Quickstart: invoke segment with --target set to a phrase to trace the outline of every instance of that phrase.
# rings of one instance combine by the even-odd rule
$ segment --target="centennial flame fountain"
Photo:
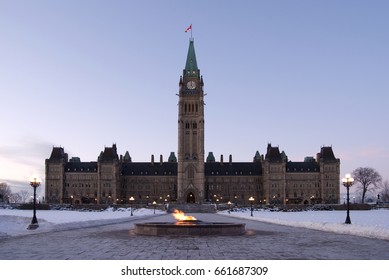
[[[184,212],[174,209],[173,215],[176,221],[171,223],[163,222],[159,222],[141,223],[135,224],[135,233],[139,235],[163,236],[167,235],[184,236],[196,235],[198,236],[213,235],[241,235],[245,233],[245,224],[239,223],[226,223],[204,222],[199,220],[192,216],[186,216]]]

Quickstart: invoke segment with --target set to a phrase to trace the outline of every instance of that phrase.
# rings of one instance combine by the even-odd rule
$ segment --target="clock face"
[[[196,83],[193,81],[189,81],[187,84],[187,88],[191,90],[195,89],[196,87]]]

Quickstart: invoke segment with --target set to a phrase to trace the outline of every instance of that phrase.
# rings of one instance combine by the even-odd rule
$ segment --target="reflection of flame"
[[[195,217],[191,216],[186,216],[184,212],[180,210],[174,209],[173,215],[176,220],[181,221],[191,221],[198,220]]]

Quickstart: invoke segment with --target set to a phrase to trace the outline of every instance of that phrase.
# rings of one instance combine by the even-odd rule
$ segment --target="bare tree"
[[[23,190],[19,192],[19,193],[21,200],[22,203],[26,203],[27,199],[31,196],[30,192],[26,190]]]
[[[11,193],[11,195],[9,197],[9,203],[19,203],[23,200],[22,199],[19,193]]]
[[[389,202],[389,181],[387,180],[386,180],[382,182],[381,186],[381,190],[380,195],[381,195],[380,200],[382,202]]]
[[[0,182],[0,202],[4,202],[9,203],[9,198],[12,193],[12,192],[8,184],[4,182]]]
[[[378,184],[382,181],[382,177],[381,176],[375,169],[368,167],[360,167],[356,169],[355,169],[352,173],[354,180],[359,183],[359,186],[358,186],[361,191],[362,197],[361,202],[364,203],[365,199],[366,193],[373,188],[378,188],[379,186]]]

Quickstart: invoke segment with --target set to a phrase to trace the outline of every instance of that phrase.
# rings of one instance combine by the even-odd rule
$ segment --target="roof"
[[[99,157],[98,156],[98,161],[101,162],[111,162],[114,160],[118,160],[119,158],[117,153],[117,149],[115,144],[111,147],[105,147],[104,151],[102,152],[101,153]]]
[[[237,175],[248,176],[252,175],[253,176],[257,176],[262,175],[262,167],[260,162],[234,162],[230,163],[210,162],[205,162],[205,176],[233,176]]]
[[[53,147],[53,149],[49,159],[49,161],[59,161],[63,159],[66,161],[68,160],[68,156],[67,153],[64,152],[64,148],[60,147]]]
[[[286,167],[286,172],[318,172],[320,171],[320,167],[318,163],[313,161],[307,162],[309,161],[305,162],[287,162]]]
[[[270,161],[275,161],[280,162],[282,160],[282,156],[279,150],[279,147],[272,147],[271,144],[268,144],[267,148],[267,152],[265,158],[266,159]]]
[[[125,162],[131,162],[132,160],[130,155],[128,151],[126,151],[126,152],[123,159]]]
[[[199,76],[199,74],[196,57],[195,53],[194,44],[193,38],[191,38],[189,43],[189,47],[187,57],[186,63],[184,71],[184,76],[200,77]]]
[[[77,162],[71,161],[73,162],[67,162],[65,166],[65,172],[97,172],[97,162]]]
[[[169,158],[168,157],[168,162],[177,162],[177,159],[174,152],[171,152]]]
[[[209,152],[209,153],[206,160],[208,162],[215,162],[215,158],[213,154],[213,152]]]
[[[169,175],[173,176],[177,176],[178,165],[177,162],[165,162],[161,163],[141,162],[128,162],[121,165],[121,175],[130,175],[137,176],[141,175],[154,176],[165,176]]]
[[[326,147],[322,147],[320,153],[320,158],[324,160],[325,161],[335,161],[336,159],[332,149],[333,148],[328,146]]]
[[[255,155],[253,159],[254,162],[261,161],[261,157],[259,151],[256,151]]]

